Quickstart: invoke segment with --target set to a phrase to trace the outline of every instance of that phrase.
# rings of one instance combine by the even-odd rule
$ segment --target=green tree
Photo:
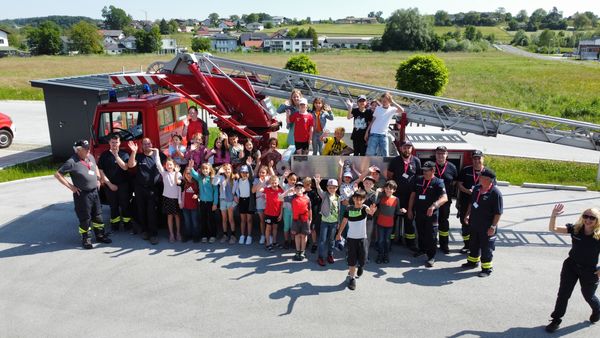
[[[577,12],[573,17],[574,27],[577,30],[582,30],[592,25],[592,22],[588,16],[584,14],[581,14]]]
[[[539,42],[538,43],[540,47],[550,47],[556,44],[555,37],[555,32],[548,29],[546,29],[540,34],[539,38]]]
[[[229,20],[235,23],[236,22],[240,20],[240,17],[239,16],[234,14],[235,15],[230,15],[229,18]]]
[[[442,59],[439,58],[434,55],[416,55],[401,63],[397,70],[396,75],[397,89],[430,95],[438,95],[442,94],[449,78],[449,73]]]
[[[61,52],[62,46],[62,42],[59,35],[61,34],[59,26],[55,23],[51,21],[46,21],[36,28],[27,29],[27,38],[30,51],[35,55],[55,55]]]
[[[464,17],[463,22],[466,25],[480,25],[481,15],[479,12],[471,11],[467,13],[466,13]]]
[[[107,7],[105,6],[102,10],[102,16],[104,19],[106,29],[117,30],[121,30],[126,27],[130,25],[132,21],[132,17],[129,15],[122,9],[111,5],[111,6]]]
[[[301,54],[296,56],[289,58],[284,68],[290,70],[307,73],[309,74],[313,74],[317,75],[318,73],[317,67],[315,62],[311,60],[306,54]]]
[[[148,31],[142,30],[138,30],[134,35],[136,39],[136,46],[137,52],[142,53],[150,53],[159,52],[161,45],[161,36],[159,27],[155,25]]]
[[[264,29],[269,29],[273,28],[273,23],[271,22],[267,22],[268,23],[265,23],[264,27],[266,28]]]
[[[308,38],[312,38],[312,47],[316,49],[318,46],[318,35],[316,31],[313,27],[309,27],[306,34]]]
[[[194,37],[191,41],[191,47],[194,52],[200,52],[209,51],[211,48],[211,40],[208,38],[202,38]]]
[[[519,22],[515,19],[513,19],[509,21],[508,26],[508,30],[510,31],[514,31],[518,30],[519,26]]]
[[[259,21],[259,15],[255,13],[253,13],[249,14],[244,16],[246,17],[242,16],[242,18],[246,23],[260,22]]]
[[[179,26],[178,22],[176,20],[172,19],[168,21],[169,30],[170,34],[172,34],[178,32]]]
[[[526,10],[523,9],[522,11],[521,9],[515,17],[517,21],[521,23],[525,23],[527,22],[529,18]]]
[[[448,12],[441,10],[439,10],[435,13],[434,18],[434,25],[437,26],[449,26],[451,25],[451,21]]]
[[[384,32],[382,36],[382,42],[381,46],[383,50],[428,50],[433,32],[429,20],[420,15],[417,8],[403,9],[397,10],[388,18]]]
[[[80,21],[80,22],[72,26],[69,36],[72,42],[72,49],[82,54],[101,54],[104,50],[102,42],[102,35],[98,31],[97,27],[85,21]]]
[[[521,46],[528,46],[529,44],[529,38],[525,32],[524,30],[520,29],[515,34],[511,42],[512,45]]]
[[[542,8],[538,8],[532,13],[529,19],[529,22],[532,22],[536,24],[539,26],[544,18],[547,16],[547,12],[543,9]]]
[[[166,35],[166,34],[170,34],[170,29],[169,25],[165,19],[164,18],[160,21],[159,25],[159,29],[161,34]]]
[[[210,15],[209,13],[208,19],[210,20],[211,24],[211,26],[216,26],[218,25],[219,17],[218,13],[211,13]]]
[[[470,25],[466,27],[464,33],[464,38],[471,41],[475,41],[477,31],[475,27]]]

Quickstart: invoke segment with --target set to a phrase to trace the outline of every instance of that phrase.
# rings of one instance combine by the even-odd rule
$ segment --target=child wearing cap
[[[359,95],[355,108],[351,100],[347,100],[346,103],[348,110],[347,118],[350,119],[354,118],[354,125],[351,136],[355,156],[365,156],[367,146],[366,135],[367,128],[371,121],[373,116],[373,112],[367,105],[367,98],[363,95]]]
[[[347,155],[351,154],[354,150],[345,143],[342,138],[343,138],[345,134],[345,130],[342,126],[335,129],[333,137],[329,136],[328,138],[328,132],[326,129],[320,139],[324,146],[322,153],[324,155]]]
[[[288,123],[294,123],[294,140],[296,149],[296,153],[304,155],[308,154],[309,145],[312,138],[314,122],[314,118],[308,111],[308,101],[304,98],[299,99],[299,110],[297,114],[292,115],[288,117]]]
[[[394,221],[397,215],[404,214],[406,213],[406,209],[400,207],[400,200],[393,194],[397,189],[397,183],[393,180],[388,180],[383,188],[384,194],[378,200],[376,203],[377,207],[377,215],[376,222],[379,254],[376,260],[376,264],[389,263],[389,251],[391,243],[390,240],[394,225]]]
[[[310,199],[304,193],[304,186],[302,182],[296,182],[296,184],[280,195],[280,201],[286,195],[295,194],[290,201],[293,219],[291,233],[295,241],[296,253],[293,259],[295,261],[302,261],[306,256],[305,251],[307,240],[307,236],[310,235],[310,224],[312,220],[312,213]]]
[[[352,172],[351,165],[345,166],[344,162],[340,159],[339,164],[340,167],[338,180],[342,183],[340,183],[340,216],[344,214],[346,208],[350,205],[351,199],[354,193],[358,188],[358,180],[354,180]]]
[[[321,216],[321,225],[319,231],[319,236],[318,257],[317,261],[320,266],[325,266],[325,254],[328,263],[333,265],[334,261],[333,252],[334,247],[335,231],[337,230],[339,222],[339,197],[336,192],[338,187],[338,182],[334,179],[329,179],[327,182],[327,192],[323,191],[320,184],[321,180],[321,176],[318,174],[314,176],[317,189],[317,191],[322,199],[320,212]]]
[[[360,190],[354,193],[352,198],[353,204],[349,206],[345,212],[336,236],[336,240],[341,240],[344,229],[348,226],[347,241],[346,239],[347,259],[349,268],[348,273],[348,288],[353,291],[356,287],[356,278],[363,274],[363,270],[366,260],[365,254],[366,236],[366,223],[367,215],[372,215],[376,210],[375,204],[371,207],[364,205],[366,195],[364,191]]]
[[[238,209],[240,216],[240,233],[239,244],[244,244],[248,245],[252,244],[252,228],[253,224],[252,216],[254,212],[251,207],[252,191],[252,168],[248,165],[241,165],[239,172],[239,179],[235,181],[233,190],[235,203],[238,205]]]

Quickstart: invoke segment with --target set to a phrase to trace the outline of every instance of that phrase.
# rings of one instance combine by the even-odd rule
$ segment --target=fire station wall
[[[72,144],[79,139],[90,139],[90,127],[92,124],[94,112],[99,100],[98,95],[98,91],[93,91],[82,89],[63,87],[49,87],[44,88],[45,101],[52,153],[55,158],[62,159],[67,158],[73,154]]]

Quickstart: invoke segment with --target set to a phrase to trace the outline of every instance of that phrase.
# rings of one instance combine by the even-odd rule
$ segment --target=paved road
[[[541,60],[556,61],[570,62],[574,63],[581,64],[581,62],[560,56],[544,55],[545,54],[532,53],[511,45],[496,45],[499,49],[505,52],[512,54]]]
[[[558,287],[560,266],[570,247],[568,238],[547,233],[547,216],[553,204],[559,202],[566,203],[566,214],[559,222],[574,221],[579,212],[587,206],[598,204],[600,194],[595,192],[565,192],[502,187],[506,202],[495,258],[495,273],[488,279],[477,278],[475,271],[462,271],[458,266],[466,259],[456,252],[440,258],[433,269],[423,268],[423,259],[413,259],[403,247],[394,247],[389,266],[369,265],[356,290],[351,292],[344,287],[345,265],[339,254],[337,262],[325,269],[313,262],[291,262],[292,252],[267,253],[256,244],[251,246],[168,243],[163,232],[159,246],[151,246],[137,237],[122,233],[114,234],[112,245],[98,245],[92,251],[79,250],[73,206],[69,192],[51,177],[0,185],[0,212],[3,216],[0,226],[0,336],[97,337],[233,336],[258,337],[281,335],[307,336],[504,337],[547,337],[542,327],[547,324]],[[600,326],[587,323],[591,311],[576,289],[559,335],[574,337],[600,336]],[[455,251],[460,247],[458,221],[452,217],[451,246]]]

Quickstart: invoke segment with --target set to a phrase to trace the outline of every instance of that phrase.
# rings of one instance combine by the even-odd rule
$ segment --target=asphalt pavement
[[[593,205],[598,206],[600,193],[539,190],[514,187],[500,187],[506,199],[494,259],[494,273],[488,278],[478,278],[476,270],[461,270],[460,265],[466,259],[456,251],[462,246],[458,220],[451,216],[451,255],[440,254],[433,269],[424,268],[424,258],[413,258],[405,247],[394,246],[389,265],[368,264],[354,292],[345,288],[346,265],[340,252],[336,252],[336,263],[323,268],[316,264],[314,255],[309,255],[310,261],[292,262],[293,251],[267,252],[256,243],[251,246],[220,244],[168,243],[164,228],[158,246],[153,246],[138,237],[121,232],[112,235],[113,244],[95,246],[93,250],[80,250],[71,193],[51,177],[0,184],[0,212],[3,216],[0,226],[0,336],[5,337],[194,337],[198,336],[231,337],[299,336],[506,337],[548,337],[543,328],[548,322],[558,288],[560,267],[570,248],[570,238],[547,232],[548,215],[554,203],[566,204],[566,214],[558,219],[559,223],[573,222],[582,210]],[[554,336],[593,337],[600,335],[600,325],[589,325],[590,308],[575,289],[561,329]],[[109,215],[104,208],[105,221]]]

